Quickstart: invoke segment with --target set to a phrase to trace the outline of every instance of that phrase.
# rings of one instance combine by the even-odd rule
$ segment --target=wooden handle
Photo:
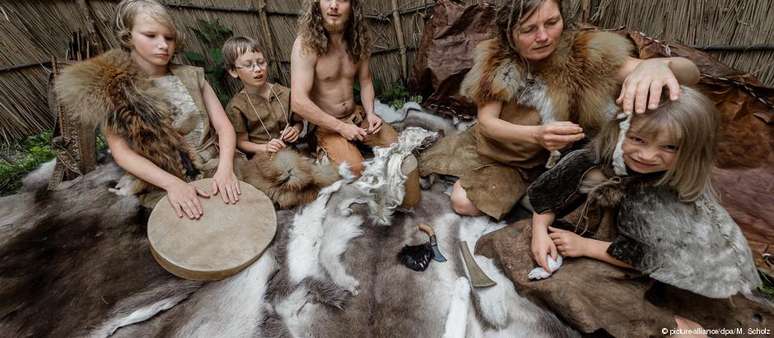
[[[431,237],[435,235],[434,232],[433,228],[429,225],[427,224],[421,223],[417,225],[419,230],[425,232],[428,236],[432,236]]]

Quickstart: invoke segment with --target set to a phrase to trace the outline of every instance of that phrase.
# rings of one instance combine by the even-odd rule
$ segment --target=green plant
[[[379,100],[384,103],[390,105],[394,109],[400,109],[407,102],[411,101],[418,102],[422,102],[422,97],[418,95],[412,96],[402,82],[396,82],[385,88],[383,88],[380,84],[379,87],[382,87],[382,93],[379,97]]]
[[[224,67],[224,61],[221,48],[224,42],[233,35],[233,31],[227,27],[220,24],[219,20],[212,21],[200,20],[197,20],[197,27],[188,27],[194,34],[205,50],[205,54],[192,51],[184,51],[183,55],[190,64],[204,68],[207,79],[217,95],[224,107],[230,99],[231,95],[231,91],[228,84],[228,74]]]
[[[52,133],[49,130],[40,134],[29,137],[18,144],[6,148],[1,151],[5,154],[0,162],[0,196],[3,196],[15,193],[22,186],[22,178],[28,173],[34,170],[42,164],[54,158],[55,154],[50,146]]]

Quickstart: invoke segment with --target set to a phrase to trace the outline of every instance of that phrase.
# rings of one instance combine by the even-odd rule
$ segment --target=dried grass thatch
[[[0,52],[0,143],[7,143],[50,127],[54,121],[46,101],[47,63],[54,57],[64,60],[70,34],[76,31],[91,32],[95,42],[104,49],[117,45],[112,33],[112,21],[116,0],[51,0],[47,1],[7,1],[0,4]],[[565,0],[566,13],[573,19],[590,19],[591,23],[614,29],[622,25],[647,32],[655,37],[701,47],[714,47],[707,49],[732,66],[758,75],[765,84],[774,85],[774,51],[767,49],[751,51],[715,51],[719,45],[743,47],[757,45],[774,44],[774,20],[766,20],[774,15],[768,0],[733,1],[727,0],[679,1],[658,0],[650,1],[628,0]],[[238,34],[257,38],[272,62],[272,80],[285,84],[289,83],[289,54],[295,35],[295,23],[302,8],[303,0],[163,0],[170,8],[175,21],[186,36],[184,50],[203,53],[206,47],[196,40],[190,28],[196,26],[197,20],[218,21]],[[425,18],[435,0],[365,0],[368,17],[374,33],[375,48],[371,65],[375,77],[383,86],[406,78],[420,41]],[[464,0],[468,5],[482,0]],[[499,4],[512,0],[493,0]]]

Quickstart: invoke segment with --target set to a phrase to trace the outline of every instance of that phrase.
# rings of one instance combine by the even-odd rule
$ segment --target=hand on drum
[[[637,113],[643,113],[647,110],[652,110],[658,107],[664,86],[668,88],[670,101],[678,100],[680,93],[680,86],[678,81],[670,67],[664,60],[652,59],[648,59],[640,62],[626,77],[622,85],[620,94],[616,101],[622,108],[625,113],[630,113],[633,111]]]
[[[549,151],[560,150],[573,143],[583,139],[585,135],[582,128],[578,125],[574,123],[566,121],[558,121],[539,126],[535,136],[539,144]]]
[[[224,171],[218,170],[213,177],[212,187],[211,190],[213,195],[218,195],[219,192],[223,201],[223,202],[229,204],[236,204],[239,200],[239,196],[241,193],[239,186],[239,181],[233,171]]]
[[[167,199],[179,218],[181,218],[185,215],[191,219],[199,219],[203,214],[203,209],[198,196],[209,198],[210,194],[179,179],[167,189]]]

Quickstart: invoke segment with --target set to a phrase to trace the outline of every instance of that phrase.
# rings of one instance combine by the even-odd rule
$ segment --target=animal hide
[[[318,191],[323,187],[327,186],[341,178],[330,164],[316,164],[310,159],[304,157],[294,150],[285,149],[273,154],[262,152],[256,153],[253,158],[240,168],[244,181],[250,184],[265,193],[279,208],[284,209],[306,204],[314,200],[317,196]]]
[[[151,256],[146,235],[147,213],[140,208],[137,198],[116,195],[108,191],[108,187],[115,183],[123,173],[114,163],[102,165],[86,176],[62,185],[58,191],[46,191],[45,181],[35,178],[47,176],[45,171],[35,173],[26,180],[27,185],[21,194],[0,198],[0,332],[4,336],[107,336],[119,327],[143,321],[177,304],[199,288],[200,283],[178,279],[160,268]]]
[[[426,191],[414,212],[391,213],[402,193],[388,187],[393,181],[382,176],[394,175],[395,183],[401,183],[400,161],[431,134],[417,129],[413,135],[404,136],[400,143],[376,153],[381,154],[356,182],[351,176],[321,190],[316,200],[300,210],[282,210],[277,213],[278,231],[274,241],[260,259],[242,272],[225,280],[204,284],[181,280],[162,270],[151,258],[145,237],[145,218],[134,197],[113,195],[106,190],[122,173],[114,164],[106,165],[66,189],[54,192],[27,192],[3,199],[0,214],[3,226],[0,236],[0,297],[0,332],[18,336],[165,336],[206,337],[371,336],[574,337],[579,336],[553,316],[517,295],[513,286],[489,259],[476,256],[485,272],[499,283],[493,287],[476,291],[468,285],[457,248],[459,239],[475,244],[477,237],[503,227],[484,218],[459,217],[451,211],[447,195],[437,191]],[[450,261],[443,263],[433,262],[425,272],[416,272],[401,265],[396,256],[401,247],[427,240],[415,227],[420,222],[434,225],[439,245]],[[364,196],[376,196],[380,203],[364,203]],[[6,206],[9,202],[18,207],[19,213]],[[32,201],[33,208],[20,208]]]

